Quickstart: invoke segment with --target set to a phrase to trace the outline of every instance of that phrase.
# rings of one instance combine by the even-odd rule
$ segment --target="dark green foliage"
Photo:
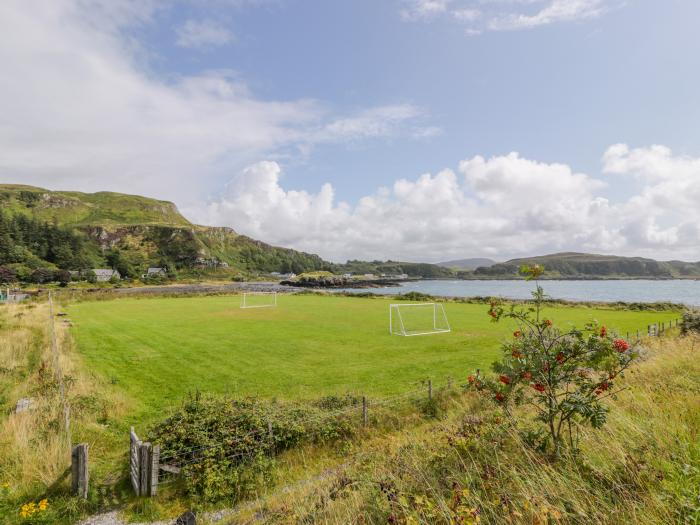
[[[412,301],[430,301],[434,300],[434,297],[428,294],[413,291],[397,296],[397,299]]]
[[[94,258],[89,241],[81,233],[21,215],[8,216],[4,213],[0,213],[0,264],[24,264],[36,268],[40,266],[49,264],[65,269],[77,270],[89,266]]]
[[[431,278],[446,278],[455,277],[455,273],[453,270],[433,264],[390,261],[370,261],[349,260],[345,264],[337,266],[336,273],[349,273],[360,275],[370,273],[377,275],[385,274],[391,276],[405,274],[410,277]]]
[[[5,284],[15,282],[17,279],[16,272],[11,269],[3,267],[0,267],[0,283]]]
[[[211,503],[224,498],[237,500],[249,495],[257,488],[270,481],[274,456],[283,450],[309,443],[325,443],[352,436],[354,426],[347,416],[334,415],[329,409],[339,405],[355,404],[355,398],[331,401],[328,397],[316,403],[281,403],[264,401],[252,398],[240,400],[223,397],[192,395],[176,413],[152,429],[149,436],[150,441],[161,446],[162,463],[184,466],[186,473],[185,482],[189,493]]]
[[[32,272],[31,277],[31,281],[35,283],[40,284],[51,282],[53,279],[54,273],[52,270],[44,268],[38,268]]]
[[[683,314],[683,321],[681,327],[681,333],[684,335],[688,335],[692,333],[700,334],[700,312],[687,312]]]

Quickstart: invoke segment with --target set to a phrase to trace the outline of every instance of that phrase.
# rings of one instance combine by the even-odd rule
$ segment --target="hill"
[[[196,276],[246,277],[275,272],[296,274],[323,270],[337,273],[407,275],[411,277],[436,278],[455,276],[450,270],[431,264],[385,261],[352,261],[339,265],[324,260],[319,256],[291,249],[276,247],[240,234],[230,228],[195,225],[182,216],[174,203],[140,196],[108,192],[86,193],[70,191],[54,191],[26,185],[0,184],[0,265],[9,269],[23,280],[30,280],[37,269],[79,270],[98,267],[113,267],[126,277],[138,277],[150,266],[166,267],[181,274]]]
[[[569,252],[548,255],[514,259],[487,267],[476,268],[473,273],[463,277],[472,278],[519,278],[518,269],[525,264],[531,265],[538,264],[544,265],[546,269],[546,278],[579,279],[647,278],[654,279],[689,278],[700,277],[700,262],[693,263],[678,261],[670,261],[664,262],[646,258],[636,257],[627,257]]]
[[[22,185],[0,185],[0,264],[8,266],[21,277],[41,267],[77,270],[92,267],[114,267],[127,277],[138,277],[148,266],[162,266],[187,272],[216,271],[234,275],[273,272],[298,272],[328,269],[333,265],[315,255],[284,248],[275,247],[239,234],[230,228],[194,225],[184,218],[173,203],[144,197],[108,192],[89,193],[57,191]]]
[[[390,261],[371,261],[349,260],[344,264],[336,266],[338,273],[351,273],[357,275],[367,274],[382,275],[396,275],[405,274],[411,277],[428,278],[432,279],[449,278],[455,278],[455,273],[451,270],[438,265],[425,263]]]
[[[438,266],[458,270],[473,270],[479,267],[489,267],[497,263],[496,261],[486,258],[467,258],[465,259],[460,259],[437,263]]]

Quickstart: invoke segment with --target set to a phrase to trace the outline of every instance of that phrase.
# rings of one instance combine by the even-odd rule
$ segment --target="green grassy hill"
[[[514,259],[487,267],[479,267],[471,274],[464,276],[474,278],[517,278],[519,269],[523,264],[533,265],[537,264],[544,265],[546,272],[546,278],[582,279],[599,278],[650,278],[654,279],[687,278],[693,278],[700,277],[700,262],[693,263],[678,261],[663,262],[645,258],[567,252],[542,256]]]
[[[6,253],[0,256],[0,265],[13,265],[18,275],[24,275],[39,267],[60,268],[68,270],[78,270],[88,266],[116,267],[125,276],[138,277],[148,266],[161,266],[187,273],[229,276],[274,272],[296,272],[330,269],[332,265],[315,255],[269,245],[238,234],[232,228],[210,227],[194,225],[181,215],[173,203],[144,197],[108,192],[89,193],[56,191],[21,185],[0,185],[0,202],[8,233]],[[48,247],[41,249],[26,241],[25,231],[49,228],[44,223],[60,230],[61,234],[81,245],[82,257],[57,257],[53,254],[56,235],[46,235]]]
[[[19,213],[49,222],[55,221],[62,226],[99,226],[110,227],[128,225],[159,225],[191,227],[191,223],[181,215],[173,203],[140,196],[108,192],[87,193],[67,191],[52,191],[30,186],[6,184],[0,186],[0,200],[2,207],[10,213]]]

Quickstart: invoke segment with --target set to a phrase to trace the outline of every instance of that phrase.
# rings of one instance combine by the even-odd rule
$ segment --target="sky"
[[[465,257],[509,258],[567,250],[700,261],[700,38],[697,31],[700,3],[695,0],[400,0],[2,0],[0,8],[0,182],[31,184],[51,189],[125,192],[172,200],[192,222],[226,226],[269,243],[317,253],[330,260],[385,259],[434,262]]]

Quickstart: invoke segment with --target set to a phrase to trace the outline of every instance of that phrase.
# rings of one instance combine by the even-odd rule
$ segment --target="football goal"
[[[241,299],[241,308],[250,308],[273,307],[277,306],[277,292],[243,292]]]
[[[390,304],[389,321],[390,333],[394,335],[409,336],[425,335],[450,332],[451,330],[443,305],[438,303],[427,303],[405,304]]]

